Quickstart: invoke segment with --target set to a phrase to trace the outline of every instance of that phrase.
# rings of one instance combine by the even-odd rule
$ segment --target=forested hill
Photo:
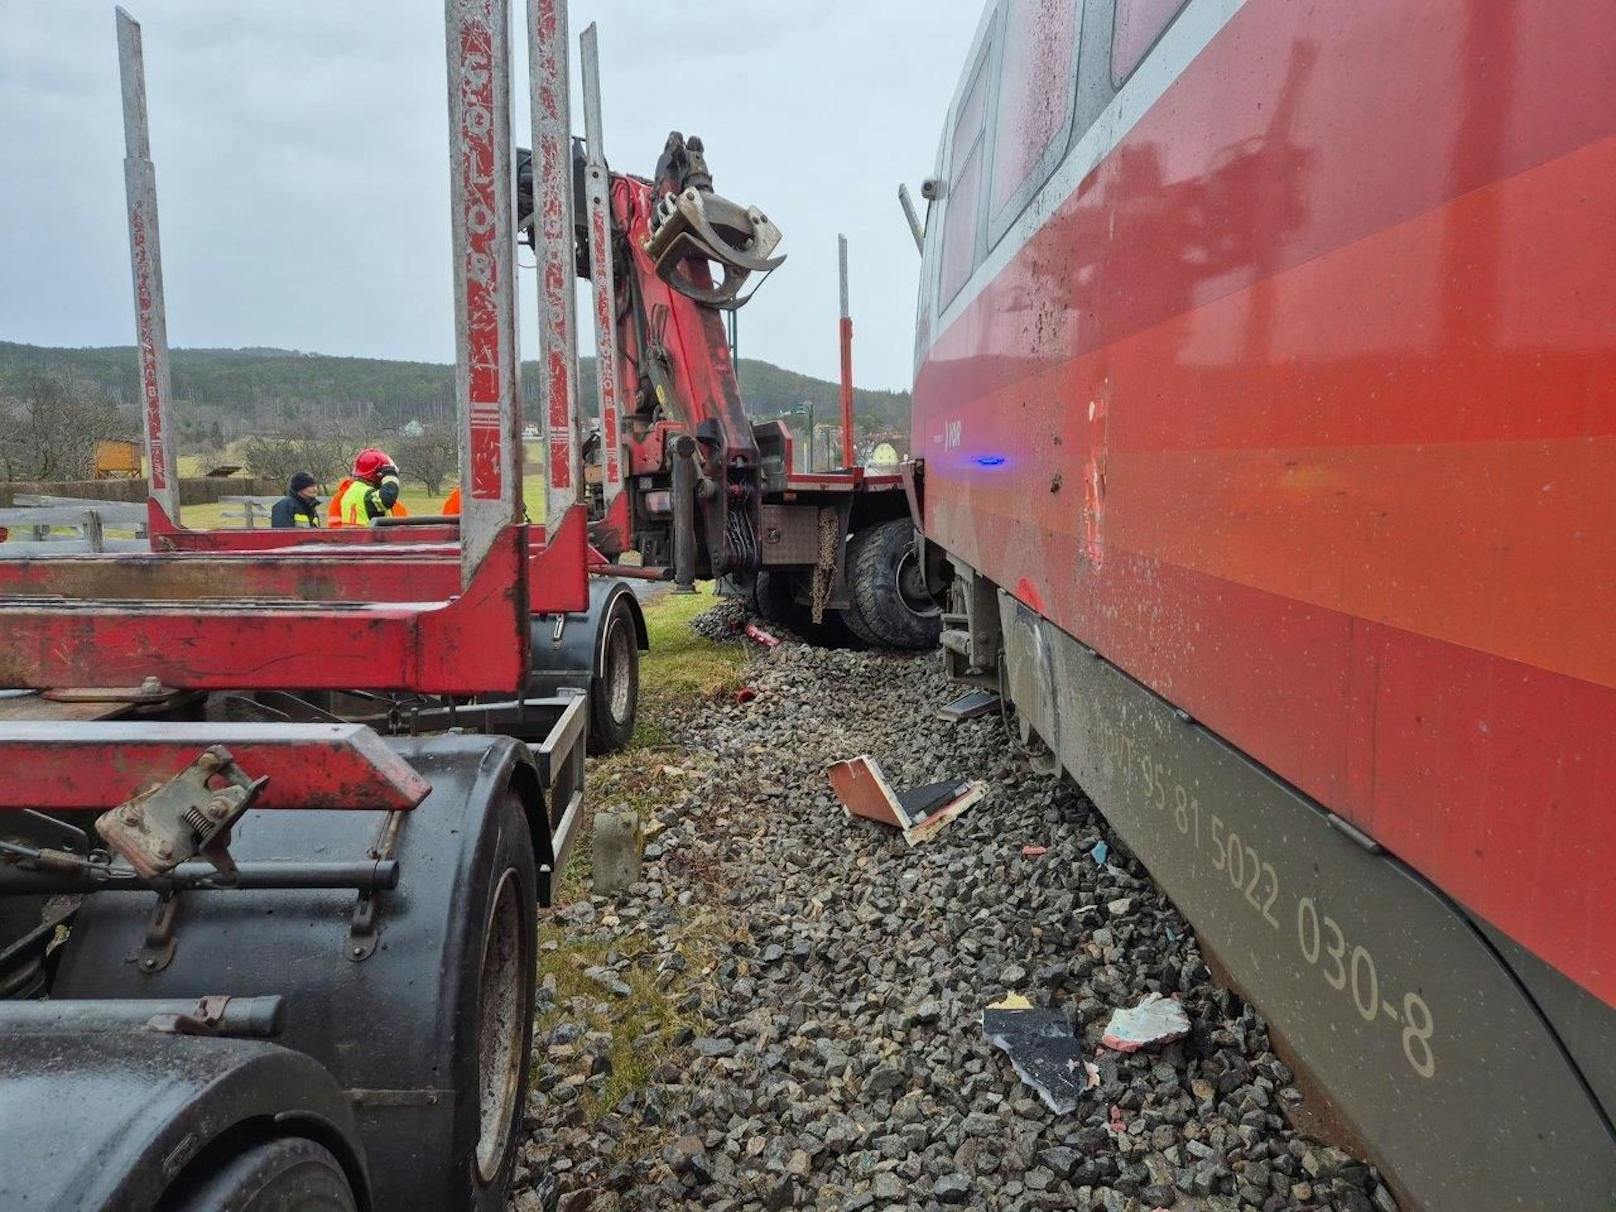
[[[213,419],[226,419],[231,429],[273,427],[276,418],[325,407],[342,414],[365,413],[382,428],[446,417],[452,412],[452,367],[444,364],[330,356],[267,348],[174,350],[169,360],[175,401],[200,407]],[[40,374],[65,373],[93,381],[129,407],[137,400],[137,373],[134,347],[58,348],[0,342],[0,393],[19,391]],[[754,418],[795,410],[804,402],[812,403],[819,419],[828,420],[839,399],[837,384],[743,357],[739,368],[743,395]],[[854,400],[862,431],[907,429],[909,393],[858,390]],[[581,399],[594,401],[594,358],[585,358],[582,367]],[[523,395],[534,402],[539,381],[536,362],[523,366]]]

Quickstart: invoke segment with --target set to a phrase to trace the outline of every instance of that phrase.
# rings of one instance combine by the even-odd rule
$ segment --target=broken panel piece
[[[984,1009],[982,1017],[984,1031],[990,1043],[1006,1052],[1020,1080],[1036,1090],[1047,1107],[1056,1115],[1067,1114],[1076,1109],[1081,1094],[1091,1083],[1076,1037],[1061,1010],[1031,1008],[1024,998],[1014,995]]]
[[[985,783],[972,780],[949,780],[900,791],[893,790],[874,758],[864,755],[832,764],[826,771],[832,786],[849,816],[860,816],[900,829],[909,845],[916,845],[933,837],[986,793]]]
[[[983,689],[974,689],[950,702],[938,710],[937,719],[947,722],[958,722],[1000,710],[1001,698],[997,693]]]

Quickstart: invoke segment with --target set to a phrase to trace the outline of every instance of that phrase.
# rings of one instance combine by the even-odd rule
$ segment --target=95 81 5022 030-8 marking
[[[1587,1158],[1591,1182],[1608,1146],[1602,1122],[1564,1113],[1586,1102],[1579,1077],[1536,1007],[1471,915],[1386,851],[1335,822],[1329,813],[1087,648],[1007,605],[1009,684],[1026,686],[1038,664],[1049,692],[1017,701],[1128,847],[1194,926],[1207,954],[1225,969],[1233,986],[1282,1031],[1276,1038],[1282,1054],[1316,1079],[1407,1185],[1451,1184],[1455,1173],[1467,1175],[1455,1206],[1508,1207],[1517,1194],[1529,1206],[1542,1195],[1539,1179],[1508,1164],[1509,1141],[1552,1134],[1555,1156]],[[1484,1126],[1467,1109],[1501,1083],[1514,1094],[1508,1102],[1490,1101]],[[1035,642],[1017,634],[1025,627],[1042,632]],[[1494,1142],[1478,1153],[1477,1132]]]
[[[1411,1069],[1422,1078],[1433,1077],[1437,1066],[1433,1040],[1436,1028],[1431,1008],[1420,991],[1410,988],[1400,996],[1401,1009],[1383,985],[1375,955],[1367,945],[1350,940],[1337,918],[1322,910],[1314,896],[1293,894],[1289,881],[1282,881],[1268,846],[1260,847],[1228,825],[1219,812],[1203,811],[1199,796],[1175,775],[1167,762],[1149,751],[1138,750],[1131,738],[1116,730],[1105,736],[1131,788],[1147,806],[1171,821],[1196,858],[1227,881],[1229,894],[1276,932],[1285,929],[1280,915],[1290,907],[1299,957],[1318,972],[1325,987],[1349,996],[1351,1006],[1367,1024],[1383,1018],[1400,1026],[1403,1052]]]

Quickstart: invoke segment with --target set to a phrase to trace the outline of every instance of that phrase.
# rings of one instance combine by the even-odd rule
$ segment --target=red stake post
[[[126,153],[124,165],[145,451],[149,470],[150,500],[169,522],[179,518],[179,488],[172,417],[168,348],[154,167],[150,157],[146,95],[140,25],[120,7],[116,14]]]

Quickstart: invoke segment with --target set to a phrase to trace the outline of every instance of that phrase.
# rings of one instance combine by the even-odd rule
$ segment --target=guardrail
[[[238,522],[247,529],[254,529],[260,526],[269,527],[271,509],[282,497],[273,495],[231,495],[218,498],[226,507],[222,512],[224,517],[232,522]]]
[[[111,549],[142,549],[145,545],[147,519],[144,505],[42,496],[22,495],[13,507],[0,509],[0,531],[12,532],[3,554],[10,557],[45,554],[98,553]],[[107,540],[105,530],[110,529],[132,532],[134,540]],[[71,535],[57,534],[62,529],[73,531]]]

